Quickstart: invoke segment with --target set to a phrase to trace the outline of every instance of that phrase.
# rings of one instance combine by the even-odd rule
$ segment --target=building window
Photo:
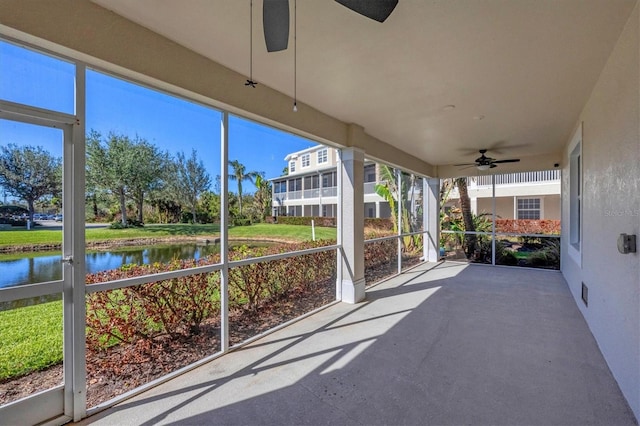
[[[302,178],[296,178],[298,179],[293,179],[289,180],[289,192],[300,191],[302,190]]]
[[[304,168],[309,167],[310,165],[310,154],[305,154],[301,156],[301,167]]]
[[[537,220],[541,218],[541,202],[540,198],[518,198],[517,201],[517,219],[533,219]]]
[[[322,187],[324,188],[328,188],[336,186],[337,179],[336,172],[332,172],[330,173],[326,173],[322,175]]]
[[[372,182],[376,182],[376,167],[375,163],[370,165],[366,165],[364,169],[364,182],[367,183]]]
[[[323,205],[322,208],[322,216],[325,217],[335,217],[336,209],[336,205],[334,204],[329,204],[327,205]]]
[[[289,165],[288,172],[291,173],[296,171],[296,164],[295,160],[291,160],[289,163]]]
[[[570,173],[569,191],[570,197],[569,218],[570,222],[569,226],[570,230],[570,243],[576,250],[580,250],[581,232],[581,160],[581,143],[579,142],[571,153],[569,161]]]
[[[302,206],[289,206],[288,209],[288,216],[303,216],[302,211]]]
[[[329,162],[328,161],[328,150],[325,148],[318,151],[317,152],[317,164],[321,164]]]
[[[305,190],[316,189],[319,187],[319,176],[317,175],[312,175],[310,176],[306,176],[304,179],[304,188]]]
[[[280,182],[274,182],[274,193],[281,193],[286,192],[286,182],[284,181]]]

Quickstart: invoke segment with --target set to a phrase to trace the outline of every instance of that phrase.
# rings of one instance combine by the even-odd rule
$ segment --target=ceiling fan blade
[[[340,4],[368,18],[381,22],[385,21],[393,11],[398,3],[398,0],[335,0]]]
[[[455,164],[452,166],[472,166],[477,164],[475,163],[463,163],[459,164]]]
[[[290,23],[289,4],[289,0],[263,0],[263,26],[265,43],[268,52],[273,52],[286,50],[288,46],[289,32]]]
[[[506,163],[511,163],[518,162],[521,160],[519,159],[507,159],[505,160],[498,160],[492,161],[493,164]]]

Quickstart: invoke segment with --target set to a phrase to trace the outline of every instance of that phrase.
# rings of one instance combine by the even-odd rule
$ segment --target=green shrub
[[[556,269],[560,269],[560,243],[559,239],[553,238],[548,238],[547,240],[542,242],[543,248],[534,252],[529,256],[528,260],[531,265],[535,267],[542,267]]]
[[[392,218],[365,218],[365,228],[370,228],[378,230],[394,230],[394,225]]]
[[[200,326],[203,321],[220,310],[215,300],[219,297],[219,272],[213,272],[208,274],[197,274],[149,283],[142,285],[92,293],[87,296],[87,342],[92,349],[102,349],[121,342],[131,343],[141,338],[150,338],[160,334],[168,334],[174,338],[181,334],[186,335],[199,333]],[[194,267],[204,263],[193,260],[175,260],[167,264],[141,265],[126,265],[119,269],[87,275],[87,284]],[[215,262],[209,259],[209,263]]]
[[[90,293],[87,297],[87,345],[94,350],[104,349],[120,343],[132,343],[140,339],[150,339],[160,335],[168,335],[172,338],[199,333],[202,324],[206,319],[219,316],[220,282],[219,271],[206,274],[195,274],[169,280],[163,280],[133,287]],[[229,270],[229,299],[231,308],[245,310],[255,313],[265,302],[279,299],[290,293],[307,291],[335,277],[336,263],[335,250],[234,267]],[[87,275],[86,283],[90,284],[218,263],[221,257],[217,254],[200,260],[175,260],[166,264],[140,265],[126,265],[119,269]],[[271,247],[251,247],[243,246],[232,249],[229,254],[231,261],[330,245],[336,241],[321,241],[279,245]]]
[[[335,218],[331,217],[322,217],[300,216],[278,216],[276,222],[276,223],[280,224],[299,225],[311,226],[311,221],[314,221],[315,226],[324,227],[336,227],[336,222]]]
[[[397,261],[397,240],[395,239],[386,240],[367,243],[366,242],[364,255],[365,269],[376,268],[385,265],[390,265]]]
[[[234,219],[233,220],[233,225],[236,226],[248,226],[252,225],[252,223],[251,219],[247,218],[236,218]]]
[[[496,257],[496,264],[501,265],[518,266],[518,259],[515,253],[502,247],[502,248],[497,250]]]
[[[133,228],[137,228],[144,227],[144,223],[136,219],[128,218],[127,220],[127,224],[125,225],[122,224],[121,221],[116,221],[111,223],[109,227],[111,229],[118,229]]]

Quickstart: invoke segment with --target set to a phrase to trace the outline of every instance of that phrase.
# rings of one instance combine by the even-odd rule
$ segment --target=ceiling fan
[[[287,49],[289,36],[289,0],[263,0],[263,24],[265,41],[268,53]],[[384,22],[393,11],[399,0],[334,0],[337,2],[361,15],[379,22]]]
[[[481,156],[476,159],[474,163],[468,163],[456,164],[453,166],[476,166],[477,169],[483,171],[493,168],[497,167],[497,164],[519,162],[521,159],[513,159],[497,160],[486,156],[487,149],[482,149],[478,151],[480,152]]]

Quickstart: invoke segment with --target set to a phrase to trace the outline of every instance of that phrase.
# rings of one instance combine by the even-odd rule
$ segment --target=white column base
[[[363,301],[365,298],[365,280],[364,278],[355,282],[348,280],[342,280],[342,292],[341,297],[342,302],[354,304]]]

